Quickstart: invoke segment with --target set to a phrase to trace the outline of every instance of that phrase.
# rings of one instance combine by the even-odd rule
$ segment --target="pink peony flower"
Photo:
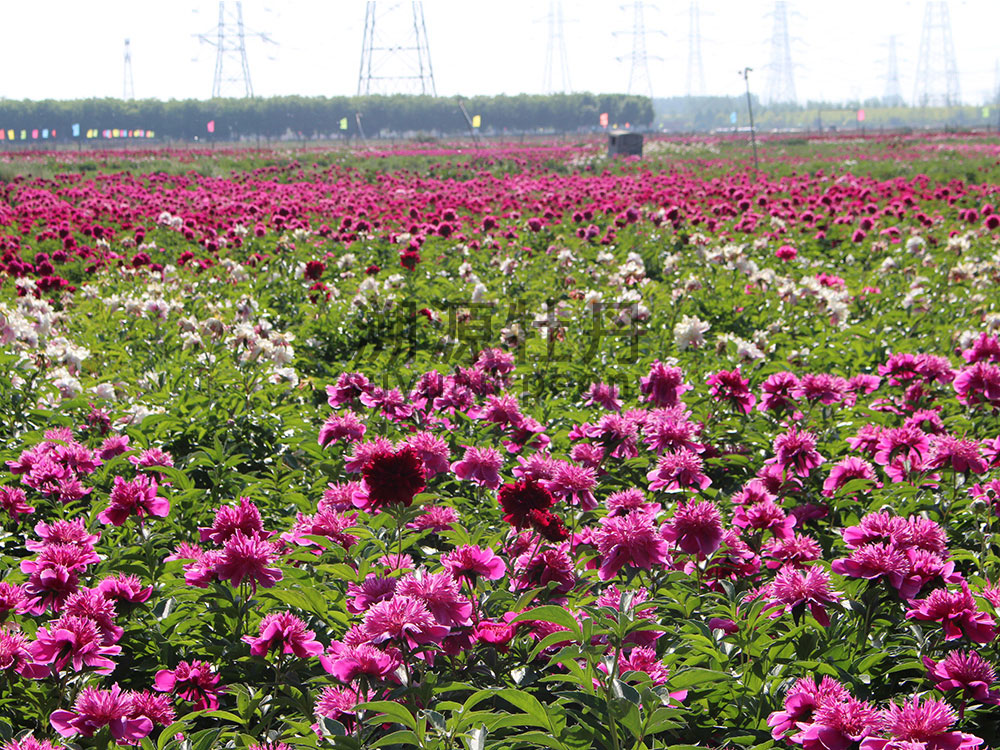
[[[721,370],[707,379],[707,383],[710,387],[710,393],[716,400],[729,403],[731,407],[746,414],[751,412],[756,401],[755,396],[749,391],[749,380],[743,379],[738,367],[732,371]]]
[[[924,621],[937,621],[943,625],[946,640],[956,639],[964,635],[970,640],[977,643],[989,643],[996,637],[996,623],[990,615],[977,609],[976,603],[967,585],[963,581],[960,591],[950,591],[946,589],[935,589],[925,598],[911,601],[911,608],[906,613],[906,617]]]
[[[990,689],[996,679],[996,673],[992,664],[984,659],[975,651],[952,651],[938,663],[928,657],[924,657],[923,661],[928,670],[928,676],[935,684],[935,688],[943,692],[961,689],[963,700],[971,700],[988,705],[1000,705],[1000,690]]]
[[[922,700],[916,696],[901,705],[891,702],[881,716],[882,731],[892,739],[866,738],[861,742],[860,750],[893,750],[914,743],[926,750],[972,750],[983,744],[984,740],[969,734],[949,731],[957,719],[955,712],[946,703],[933,699]]]
[[[712,555],[719,547],[723,538],[723,531],[720,513],[714,503],[706,500],[693,500],[687,503],[681,502],[676,507],[672,519],[661,527],[661,535],[665,540],[676,543],[683,552],[703,558]]]
[[[640,391],[646,400],[658,407],[672,407],[678,405],[680,395],[692,387],[683,382],[683,374],[681,369],[655,360],[651,366],[648,376],[640,377]]]
[[[141,520],[146,515],[166,517],[170,510],[169,502],[164,498],[157,496],[158,486],[156,482],[145,475],[139,474],[131,483],[119,476],[115,476],[107,508],[97,516],[102,523],[119,526],[125,523],[129,516],[135,515]]]
[[[263,525],[259,509],[248,497],[240,497],[236,506],[222,506],[217,510],[213,524],[210,528],[199,528],[201,542],[211,541],[222,546],[233,534],[240,530],[245,536],[262,535],[263,531]]]
[[[266,588],[274,586],[283,576],[281,570],[270,566],[278,556],[276,545],[256,535],[247,536],[238,530],[227,539],[221,554],[215,566],[215,575],[220,580],[228,580],[233,587],[238,586],[245,581],[249,582],[253,591],[260,585]]]
[[[250,653],[256,656],[265,657],[269,652],[280,649],[282,654],[290,654],[303,659],[323,653],[323,645],[316,641],[314,631],[307,630],[304,621],[289,612],[280,612],[267,615],[261,620],[258,636],[245,635],[242,640],[251,646]]]
[[[497,490],[501,483],[499,473],[503,460],[499,452],[492,448],[467,447],[463,459],[452,464],[451,469],[459,479],[471,481],[477,485]]]
[[[600,555],[599,578],[603,581],[611,580],[626,565],[647,570],[659,565],[664,565],[669,559],[666,541],[657,534],[653,519],[650,515],[641,511],[634,511],[622,516],[606,516],[601,522],[601,526],[595,533],[595,539]]]
[[[35,640],[30,647],[32,658],[37,664],[52,664],[52,672],[61,672],[70,664],[74,672],[79,672],[88,667],[100,674],[110,674],[115,668],[115,663],[107,657],[119,654],[122,650],[119,646],[107,645],[96,622],[86,617],[65,615],[46,627],[39,628]]]
[[[774,441],[773,446],[776,455],[764,463],[775,464],[781,467],[783,471],[800,477],[807,478],[813,469],[822,464],[826,459],[815,450],[816,444],[816,437],[811,433],[798,430],[793,426],[788,432],[778,436]]]
[[[700,456],[689,450],[683,448],[675,451],[670,451],[661,455],[655,468],[646,473],[650,483],[648,488],[652,491],[681,492],[691,490],[701,490],[711,485],[711,479],[703,473],[703,462]]]
[[[500,580],[506,573],[506,563],[490,549],[486,549],[473,545],[463,545],[448,553],[442,555],[441,561],[445,569],[456,579],[464,578],[472,583],[481,578],[485,580]]]
[[[800,570],[790,566],[785,566],[779,570],[773,581],[763,586],[757,594],[768,601],[764,610],[775,610],[770,617],[777,617],[784,612],[790,612],[797,621],[802,615],[807,605],[810,612],[819,624],[825,627],[830,623],[825,606],[836,602],[835,592],[831,589],[829,575],[821,568],[813,566]]]
[[[76,699],[72,711],[58,710],[51,714],[50,720],[53,727],[62,737],[72,737],[79,734],[89,738],[105,725],[109,727],[112,738],[121,743],[132,745],[148,735],[153,728],[153,722],[147,717],[132,717],[132,703],[130,694],[122,692],[116,683],[110,690],[102,690],[92,687],[85,687]]]
[[[154,681],[154,690],[175,693],[185,700],[192,701],[194,710],[216,710],[219,706],[218,694],[224,689],[217,686],[221,678],[215,673],[213,666],[207,662],[196,660],[190,662],[180,661],[174,670],[161,670],[156,673]]]
[[[598,504],[593,494],[593,490],[597,485],[595,469],[575,465],[568,462],[559,462],[550,479],[542,480],[541,484],[557,499],[562,499],[568,504],[580,507],[584,511],[596,509]]]
[[[327,672],[343,683],[348,684],[359,676],[378,679],[386,679],[392,675],[400,665],[400,653],[394,649],[384,651],[366,643],[350,645],[334,640],[325,654],[320,656],[320,661]]]
[[[399,643],[405,642],[410,649],[416,649],[423,644],[430,642],[440,642],[449,631],[449,627],[437,623],[424,601],[406,596],[395,596],[390,599],[376,603],[365,613],[362,625],[363,630],[370,643],[377,644],[392,641]]]

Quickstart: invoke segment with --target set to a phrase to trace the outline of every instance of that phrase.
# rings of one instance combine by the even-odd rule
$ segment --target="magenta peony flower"
[[[773,412],[794,411],[796,398],[795,394],[800,384],[797,376],[790,372],[782,371],[768,376],[760,387],[763,393],[760,401],[757,405],[757,409],[762,412],[773,411]]]
[[[100,674],[110,674],[115,668],[115,663],[107,657],[119,654],[121,650],[120,646],[106,645],[97,623],[87,617],[64,615],[63,617],[38,630],[35,641],[31,644],[30,649],[33,660],[39,664],[52,664],[52,672],[61,672],[70,664],[74,672],[79,672],[88,667]]]
[[[427,573],[423,571],[417,571],[408,574],[399,580],[396,589],[396,596],[410,597],[423,602],[437,622],[450,628],[463,626],[471,624],[472,605],[470,601],[462,597],[459,582],[448,573]]]
[[[426,478],[430,478],[438,474],[446,473],[449,469],[449,450],[447,442],[429,432],[424,431],[412,434],[405,441],[405,445],[413,449],[423,464]]]
[[[135,515],[141,520],[146,515],[166,517],[170,508],[169,503],[166,499],[157,496],[158,486],[156,481],[140,474],[131,483],[118,476],[114,478],[108,507],[97,516],[102,523],[119,526],[125,523],[129,516]]]
[[[776,538],[787,538],[792,535],[794,526],[797,522],[795,516],[790,515],[768,498],[757,503],[737,505],[733,518],[733,525],[741,529],[769,530]]]
[[[988,469],[988,463],[983,458],[979,444],[975,441],[959,439],[949,435],[937,435],[932,439],[930,454],[924,465],[925,469],[936,469],[949,467],[955,472],[967,474],[971,473],[978,474],[985,473]]]
[[[143,586],[139,576],[122,573],[117,574],[103,578],[98,584],[96,588],[103,596],[109,599],[136,604],[146,602],[152,593],[152,586]]]
[[[350,645],[334,640],[325,654],[319,657],[325,670],[346,685],[359,676],[380,679],[388,679],[401,664],[399,652],[394,649],[384,651],[366,643]]]
[[[953,384],[959,402],[971,406],[981,404],[988,405],[995,409],[1000,408],[1000,366],[990,364],[980,361],[965,369],[961,370],[954,379]]]
[[[430,642],[440,642],[449,631],[449,627],[437,623],[424,601],[409,596],[398,596],[376,603],[365,613],[362,626],[364,632],[371,643],[378,644],[388,641],[404,642],[412,649],[416,649],[423,644]]]
[[[322,644],[315,640],[315,631],[307,630],[304,621],[289,612],[280,612],[267,615],[261,620],[258,636],[245,635],[242,640],[251,646],[251,654],[264,657],[271,651],[280,649],[282,654],[292,654],[303,659],[323,653]]]
[[[445,569],[456,579],[467,579],[471,584],[481,578],[485,580],[500,580],[506,573],[506,563],[490,549],[486,549],[473,545],[462,545],[451,552],[442,555],[441,561]]]
[[[815,450],[816,444],[816,437],[811,433],[798,430],[793,426],[788,432],[778,436],[774,441],[773,446],[776,455],[764,463],[775,464],[781,467],[786,474],[793,474],[800,477],[807,478],[813,469],[822,464],[826,459]]]
[[[201,542],[211,541],[222,546],[238,530],[246,536],[263,535],[263,525],[259,509],[248,497],[240,497],[236,506],[221,506],[216,512],[212,527],[208,528],[199,528]]]
[[[669,559],[666,541],[657,533],[652,516],[642,511],[634,511],[622,516],[607,516],[602,519],[600,528],[595,532],[595,539],[600,555],[599,578],[603,581],[611,580],[626,565],[645,570],[651,569],[655,566],[666,564]]]
[[[757,594],[769,601],[764,610],[774,609],[770,617],[777,617],[784,612],[790,612],[796,620],[800,618],[806,606],[819,624],[825,627],[830,623],[825,606],[836,602],[835,592],[830,588],[830,576],[821,568],[813,566],[800,570],[790,566],[785,566],[779,570],[773,581],[763,586]]]
[[[651,366],[648,376],[640,377],[640,391],[646,400],[658,407],[672,407],[678,405],[680,395],[692,387],[683,382],[683,374],[681,369],[655,360]]]
[[[711,480],[703,472],[703,462],[700,456],[689,450],[683,448],[675,451],[670,451],[661,455],[655,468],[646,473],[650,483],[648,488],[652,491],[662,490],[668,492],[674,492],[703,489],[711,485]]]
[[[471,481],[475,484],[497,490],[501,483],[499,473],[503,460],[499,452],[492,448],[485,448],[467,447],[463,459],[452,464],[451,469],[459,479]]]
[[[354,614],[360,614],[371,608],[375,604],[390,599],[395,594],[397,582],[396,578],[382,577],[370,573],[360,584],[349,583],[347,589],[347,610]]]
[[[216,710],[219,705],[218,694],[224,689],[217,686],[221,678],[215,673],[213,666],[207,662],[196,660],[190,662],[180,661],[174,670],[161,670],[156,673],[154,681],[154,690],[175,693],[184,700],[193,701],[193,710]]]
[[[989,643],[996,637],[996,622],[989,614],[979,611],[967,584],[963,582],[960,591],[950,591],[946,589],[934,589],[925,599],[918,599],[911,602],[912,608],[906,612],[906,617],[924,621],[937,621],[943,625],[946,640],[956,639],[964,635],[970,640],[977,643]]]
[[[70,737],[80,734],[86,737],[91,737],[100,729],[105,726],[109,727],[112,738],[123,744],[135,744],[152,731],[153,723],[148,717],[132,717],[131,695],[122,692],[116,683],[110,690],[102,690],[92,687],[85,687],[77,697],[72,711],[58,710],[51,714],[50,720],[53,727],[62,737]]]
[[[1000,690],[990,690],[991,686],[996,680],[996,673],[992,664],[984,659],[975,651],[951,651],[941,662],[936,662],[928,657],[924,657],[923,661],[928,670],[928,678],[935,682],[936,689],[944,692],[961,689],[963,700],[971,700],[988,705],[1000,705]]]
[[[367,429],[365,424],[352,412],[348,411],[341,414],[335,413],[329,417],[319,431],[318,441],[321,446],[326,446],[344,439],[348,443],[358,442],[362,439]]]
[[[746,414],[751,412],[756,401],[754,396],[749,389],[749,380],[743,379],[738,367],[732,371],[726,371],[722,370],[707,379],[707,383],[710,387],[710,393],[719,401],[728,402],[733,408]]]
[[[220,580],[228,580],[235,587],[246,581],[250,583],[252,590],[256,591],[258,584],[266,588],[272,587],[284,576],[279,569],[269,566],[278,556],[275,544],[255,535],[247,536],[238,530],[226,540],[222,553],[215,565],[215,575]]]
[[[681,502],[676,507],[672,519],[661,527],[661,535],[665,540],[676,543],[683,552],[703,558],[712,555],[720,546],[723,536],[721,517],[717,507],[712,502],[705,500],[693,500],[687,503]]]
[[[828,676],[824,676],[818,684],[811,678],[801,678],[787,691],[784,703],[784,710],[773,712],[768,718],[767,724],[772,727],[772,737],[776,740],[782,739],[789,731],[809,725],[817,708],[824,705],[846,702],[850,697],[848,691],[839,682]]]
[[[5,486],[0,486],[0,509],[2,509],[12,518],[17,519],[19,514],[32,514],[35,508],[27,504],[25,491],[19,487]]]
[[[596,383],[592,383],[587,392],[587,397],[583,405],[590,406],[598,405],[610,411],[619,411],[624,404],[619,397],[619,389],[614,384]]]
[[[946,703],[933,699],[922,700],[916,696],[901,705],[891,702],[881,716],[882,731],[892,739],[866,738],[861,742],[860,750],[891,750],[912,747],[911,742],[926,750],[972,750],[983,744],[984,740],[969,734],[949,731],[957,719],[956,713]]]
[[[0,673],[12,671],[28,679],[43,679],[51,675],[51,670],[43,664],[36,664],[30,649],[28,640],[17,625],[1,625],[0,630]]]
[[[579,506],[582,510],[587,511],[595,509],[598,504],[593,494],[593,490],[597,485],[595,469],[575,465],[568,462],[559,462],[550,479],[540,482],[557,500],[561,499],[570,505]]]
[[[864,459],[852,456],[844,459],[833,466],[828,477],[824,482],[822,494],[827,497],[833,497],[839,489],[849,482],[856,479],[863,479],[873,483],[875,487],[883,486],[877,479],[874,468]]]
[[[859,701],[849,696],[842,702],[828,701],[818,706],[809,724],[800,723],[799,727],[803,730],[789,738],[791,742],[802,745],[804,750],[851,750],[872,733],[878,729],[881,723],[879,713],[866,702]]]

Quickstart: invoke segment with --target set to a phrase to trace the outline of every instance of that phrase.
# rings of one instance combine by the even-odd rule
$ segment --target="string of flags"
[[[83,130],[78,122],[71,125],[72,138],[99,139],[97,138],[112,139],[126,138],[130,139],[143,138],[155,138],[155,131],[144,129],[134,129],[112,128],[105,129],[91,128]],[[0,141],[10,141],[45,140],[58,138],[56,128],[14,129],[0,127]]]

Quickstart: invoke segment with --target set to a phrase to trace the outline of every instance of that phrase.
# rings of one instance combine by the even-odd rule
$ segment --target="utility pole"
[[[960,103],[959,81],[955,51],[952,37],[948,3],[941,1],[926,2],[921,38],[913,106],[954,106]]]
[[[647,54],[646,47],[646,36],[647,32],[644,19],[644,2],[637,0],[630,5],[633,12],[633,28],[631,32],[615,32],[615,34],[629,34],[632,38],[632,50],[628,58],[618,57],[617,59],[620,63],[626,59],[630,60],[630,72],[627,93],[631,95],[634,87],[637,91],[641,87],[649,97],[653,99],[653,89],[648,66],[649,59],[662,60],[661,57]],[[627,10],[629,6],[622,5],[621,10]],[[655,31],[650,33],[664,33],[661,31]]]
[[[357,96],[403,93],[436,96],[436,91],[422,4],[419,0],[411,2],[411,18],[407,18],[402,3],[395,3],[380,13],[375,0],[369,0],[366,5],[361,58],[357,90]]]
[[[797,99],[791,59],[791,47],[789,35],[787,3],[783,0],[777,0],[772,14],[774,19],[771,43],[771,55],[768,67],[768,75],[764,101],[769,105],[777,103],[795,103]]]
[[[746,95],[749,117],[752,148],[753,149],[754,167],[755,172],[758,171],[758,158],[755,137],[755,130],[753,116],[751,95],[750,94],[748,73],[752,71],[751,67],[746,67],[741,71],[737,73],[744,78],[746,89]]]
[[[267,43],[275,44],[268,34],[261,32],[247,31],[244,25],[241,1],[235,2],[235,12],[230,11],[225,0],[220,0],[218,7],[219,14],[216,28],[210,32],[194,35],[202,42],[216,48],[216,59],[213,79],[212,98],[217,98],[234,95],[241,90],[243,98],[250,98],[254,97],[246,48],[246,37],[257,37]]]
[[[688,58],[687,71],[687,82],[686,93],[688,97],[705,95],[706,91],[704,71],[701,48],[700,13],[698,0],[691,0],[689,7]]]
[[[897,35],[890,35],[889,40],[888,69],[886,79],[886,86],[882,102],[884,106],[893,107],[898,107],[903,105],[899,75],[897,57]]]
[[[544,70],[543,90],[548,94],[561,93],[567,93],[571,90],[569,66],[568,66],[564,27],[563,9],[561,0],[550,0],[547,19],[548,25],[548,40]],[[560,86],[555,86],[555,69],[558,65]]]
[[[132,63],[130,51],[130,41],[127,37],[124,41],[124,59],[123,92],[123,100],[134,100],[135,96],[132,68]]]

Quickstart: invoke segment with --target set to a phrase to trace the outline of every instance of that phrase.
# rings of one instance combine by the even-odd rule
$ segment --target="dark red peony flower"
[[[560,517],[549,510],[535,509],[531,511],[530,518],[532,527],[545,539],[550,542],[556,543],[566,540],[569,536],[569,531]]]
[[[546,510],[554,504],[555,500],[551,492],[532,479],[523,479],[515,483],[502,485],[498,492],[498,500],[504,512],[504,520],[517,528],[527,528],[534,525],[533,511],[537,510],[542,511]]]
[[[423,464],[413,448],[406,446],[396,451],[386,448],[374,452],[362,469],[363,487],[367,495],[367,507],[374,508],[395,504],[410,505],[414,497],[425,488],[425,472]]]

